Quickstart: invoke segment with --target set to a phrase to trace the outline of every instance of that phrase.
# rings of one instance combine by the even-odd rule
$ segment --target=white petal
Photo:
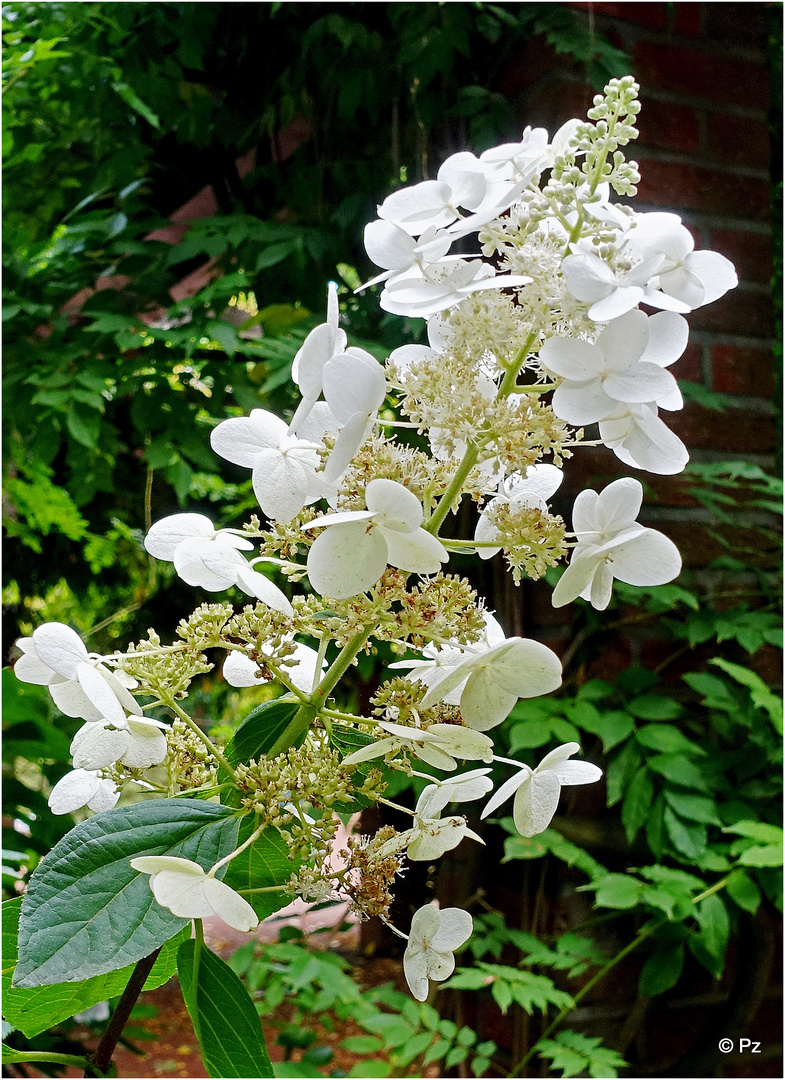
[[[245,565],[238,568],[236,575],[236,583],[246,594],[256,597],[271,609],[291,618],[294,613],[291,603],[281,589],[263,574]]]
[[[88,721],[96,721],[102,719],[102,714],[90,701],[77,681],[64,680],[50,685],[49,690],[56,707],[66,715],[75,718],[81,718]]]
[[[592,381],[579,383],[566,381],[555,390],[552,400],[553,410],[557,416],[571,424],[583,426],[601,421],[610,415],[616,407],[616,399],[606,393],[603,381],[598,378]]]
[[[369,415],[382,405],[387,391],[383,368],[371,354],[359,349],[334,355],[325,366],[323,373],[323,390],[325,399],[337,420],[344,425],[357,411]]]
[[[641,356],[647,345],[649,333],[647,316],[641,310],[631,310],[608,324],[598,337],[596,345],[603,353],[605,360],[605,370],[621,371],[627,368]]]
[[[264,514],[271,520],[287,523],[300,512],[306,504],[309,488],[309,470],[293,456],[272,449],[263,451],[257,456],[252,475],[254,493]]]
[[[683,316],[671,311],[660,311],[648,319],[649,337],[648,343],[640,359],[643,362],[654,363],[662,367],[668,367],[682,355],[688,342],[689,334],[689,325]]]
[[[442,563],[449,561],[449,554],[438,539],[421,528],[409,534],[391,529],[382,529],[387,547],[387,564],[403,570],[420,574],[433,574],[438,572]]]
[[[435,724],[428,728],[428,735],[437,739],[437,746],[453,756],[470,760],[479,759],[491,762],[493,753],[493,743],[491,739],[477,731],[453,724]]]
[[[195,537],[212,538],[215,533],[213,523],[205,515],[188,513],[169,516],[154,523],[145,538],[144,545],[149,554],[156,558],[167,561],[173,561],[175,550],[184,541]]]
[[[78,664],[88,661],[88,652],[79,635],[70,627],[61,622],[44,623],[33,632],[33,640],[38,658],[58,674],[68,679],[76,679]]]
[[[205,872],[202,866],[191,860],[173,856],[141,856],[130,860],[130,864],[133,868],[142,873],[153,874],[167,870],[197,877],[205,877]]]
[[[223,666],[223,678],[232,686],[240,688],[260,685],[261,680],[257,677],[259,669],[256,663],[247,655],[239,651],[232,651],[227,656]]]
[[[638,305],[644,299],[644,292],[643,288],[636,286],[617,287],[609,296],[593,304],[588,310],[588,317],[596,322],[609,322],[618,318]]]
[[[314,401],[319,397],[322,389],[322,374],[324,366],[334,353],[336,344],[336,329],[327,322],[316,326],[310,331],[294,359],[292,367],[292,377],[304,398]],[[292,426],[296,426],[293,419]]]
[[[606,394],[618,401],[637,403],[645,403],[671,397],[678,389],[675,379],[671,373],[655,364],[641,362],[635,364],[626,371],[609,376],[602,384]]]
[[[478,732],[483,732],[497,726],[507,718],[518,700],[518,696],[509,693],[496,683],[491,670],[482,669],[470,675],[461,694],[460,703],[461,714],[466,724]]]
[[[61,778],[53,788],[48,800],[48,804],[55,816],[70,813],[87,805],[88,801],[95,795],[100,779],[94,772],[88,772],[82,769],[76,769]]]
[[[473,928],[473,921],[469,913],[460,908],[446,908],[439,911],[440,917],[439,927],[436,933],[431,939],[431,946],[439,952],[456,951],[470,938]]]
[[[415,495],[403,485],[390,479],[373,479],[366,487],[365,498],[368,509],[376,514],[378,522],[386,528],[409,532],[418,529],[423,519],[422,505]]]
[[[366,225],[364,232],[364,245],[370,259],[377,265],[387,270],[400,271],[408,268],[414,261],[415,242],[408,233],[390,221],[378,219]]]
[[[417,1000],[423,1002],[427,1000],[429,989],[429,982],[427,973],[426,954],[422,949],[415,950],[409,945],[404,953],[403,962],[403,967],[405,978],[413,997]]]
[[[125,711],[114,693],[107,680],[89,663],[82,663],[78,665],[77,673],[79,684],[90,702],[102,717],[116,724],[124,725],[125,719]],[[139,708],[134,701],[135,712]]]
[[[323,596],[343,599],[367,590],[380,578],[387,565],[387,545],[380,529],[362,522],[352,522],[325,529],[312,546],[307,557],[308,576],[314,590]]]
[[[521,836],[530,837],[543,832],[549,825],[555,813],[559,799],[561,787],[558,777],[550,770],[539,774],[532,774],[528,781],[519,787],[514,800],[513,817],[515,825]]]
[[[689,254],[685,260],[685,266],[702,281],[705,291],[703,304],[708,304],[718,299],[728,291],[738,285],[738,278],[733,264],[724,256],[716,252],[708,251],[700,251]]]
[[[128,768],[142,770],[160,764],[165,760],[167,752],[167,741],[165,735],[157,726],[141,721],[130,720],[127,745],[120,759]]]
[[[223,458],[242,467],[253,468],[257,456],[262,449],[279,448],[287,436],[287,424],[272,413],[257,408],[249,417],[230,418],[218,424],[211,433],[210,441],[213,449]]]
[[[582,593],[583,599],[589,599],[595,610],[605,610],[609,604],[612,592],[613,576],[607,563],[604,559],[598,565],[592,580],[590,589],[587,597],[587,592]]]
[[[582,340],[564,337],[552,337],[545,342],[539,353],[539,359],[548,370],[561,377],[576,382],[585,382],[601,376],[603,369],[603,354],[598,347]]]
[[[113,781],[108,779],[99,779],[95,792],[86,804],[88,808],[98,813],[111,809],[115,806],[120,796],[120,792]]]
[[[205,539],[195,538],[181,543],[175,552],[174,563],[177,573],[188,585],[201,587],[209,591],[221,591],[228,588],[234,583],[237,568],[246,562],[235,549]]]
[[[597,501],[595,512],[599,527],[607,535],[626,527],[637,519],[642,505],[643,495],[642,485],[634,478],[624,477],[611,483],[601,492]]]
[[[343,426],[326,463],[323,475],[326,483],[335,484],[340,480],[355,455],[365,441],[372,429],[372,416],[363,411],[359,411],[350,417]]]
[[[32,637],[18,639],[15,643],[22,651],[23,655],[16,660],[13,670],[17,678],[21,681],[38,685],[49,685],[54,682],[62,681],[63,676],[58,675],[52,668],[38,657]]]
[[[501,785],[496,791],[483,810],[481,815],[481,819],[485,818],[500,806],[519,789],[522,784],[528,780],[533,771],[527,766],[522,764],[520,770]]]
[[[234,890],[224,883],[215,878],[207,877],[204,882],[203,887],[204,894],[214,913],[230,926],[240,931],[247,932],[257,927],[259,919],[250,904]]]
[[[562,786],[570,786],[587,784],[597,782],[602,776],[602,770],[592,763],[585,761],[568,761],[556,766],[551,771],[555,772]]]
[[[142,716],[142,709],[136,700],[128,691],[127,687],[134,688],[139,685],[136,680],[127,675],[120,668],[116,671],[110,670],[102,664],[97,664],[94,669],[106,682],[114,695],[126,712]]]
[[[214,910],[204,894],[205,875],[197,876],[180,871],[164,870],[154,874],[150,881],[151,888],[157,902],[177,916],[183,918],[203,918],[214,914]]]
[[[86,723],[75,735],[70,746],[74,767],[95,771],[105,768],[121,759],[130,742],[130,735],[126,728],[108,728],[101,721]]]
[[[671,540],[656,530],[645,529],[640,535],[624,543],[613,551],[610,561],[610,568],[614,576],[625,583],[633,585],[655,585],[664,584],[675,579],[681,571],[681,557],[677,547]]]
[[[589,556],[575,557],[579,549],[575,549],[571,562],[562,575],[554,589],[552,597],[552,605],[557,608],[573,601],[584,592],[586,588],[590,585],[599,564],[599,559]]]

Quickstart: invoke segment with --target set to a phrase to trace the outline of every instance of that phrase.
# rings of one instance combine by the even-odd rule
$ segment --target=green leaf
[[[540,747],[551,740],[551,724],[547,721],[530,721],[517,724],[510,733],[510,752],[512,753],[519,749]]]
[[[32,876],[22,906],[19,934],[19,960],[14,977],[15,985],[26,988],[78,981],[120,969],[145,957],[180,931],[187,922],[156,903],[149,886],[149,877],[132,869],[130,859],[140,855],[170,855],[193,859],[207,868],[235,848],[240,819],[227,807],[188,799],[176,800],[154,799],[98,814],[78,824],[44,858]]]
[[[80,982],[21,989],[11,985],[12,974],[17,961],[17,931],[22,901],[22,897],[2,903],[3,971],[2,975],[3,1011],[4,1018],[29,1039],[97,1003],[121,995],[134,969],[134,964],[111,973],[94,977]],[[144,985],[144,990],[152,990],[166,982],[176,972],[177,950],[184,939],[190,936],[190,927],[186,927],[164,945]]]
[[[598,728],[598,732],[603,743],[603,748],[606,753],[615,746],[627,739],[634,729],[634,721],[628,712],[617,710],[602,715],[601,721]]]
[[[766,846],[755,846],[748,848],[742,852],[739,858],[739,862],[744,865],[763,867],[778,867],[783,865],[783,850],[781,845],[770,845]]]
[[[287,904],[291,898],[282,891],[260,892],[254,890],[283,886],[296,870],[296,864],[291,857],[288,845],[279,831],[271,827],[264,830],[258,838],[244,851],[229,863],[223,879],[226,884],[243,895],[261,920]],[[243,843],[254,829],[253,815],[249,815],[242,820],[237,839],[238,845]]]
[[[683,968],[685,951],[682,943],[666,948],[658,948],[648,958],[644,964],[639,977],[639,992],[642,996],[653,997],[670,989],[679,981]]]
[[[645,766],[641,766],[634,775],[629,785],[622,808],[621,817],[628,843],[632,843],[637,833],[646,820],[650,812],[654,795],[654,789],[650,772]]]
[[[665,801],[683,818],[701,823],[718,825],[721,823],[718,815],[716,802],[709,797],[667,786],[664,792]]]
[[[664,812],[663,818],[666,831],[675,849],[689,858],[695,858],[705,850],[707,838],[705,825],[687,822],[680,818],[668,805]]]
[[[657,695],[642,695],[629,702],[626,709],[638,719],[651,720],[667,720],[674,719],[682,713],[682,706],[671,698]]]
[[[66,423],[68,430],[74,440],[89,449],[94,448],[97,444],[101,420],[100,414],[93,410],[80,405],[72,401],[67,412]]]
[[[676,728],[667,724],[650,724],[636,732],[636,738],[639,743],[649,749],[653,749],[665,753],[681,753],[705,756],[707,752],[697,744],[688,739]]]
[[[683,786],[701,791],[708,791],[708,786],[700,770],[692,761],[678,754],[659,754],[648,759],[647,763],[650,768],[672,782]]]
[[[750,690],[752,701],[755,706],[764,710],[768,715],[778,735],[783,733],[783,708],[781,698],[771,692],[761,678],[754,672],[746,668],[720,658],[714,658],[711,662],[722,669],[737,682]]]
[[[376,1059],[370,1060],[371,1061],[356,1063],[348,1073],[348,1077],[357,1078],[360,1080],[370,1080],[370,1078],[380,1078],[389,1077],[393,1067],[389,1063]],[[293,1076],[299,1076],[302,1074],[297,1072],[298,1066],[294,1066],[295,1071],[290,1074]],[[276,1075],[285,1075],[280,1073],[276,1073]]]
[[[312,712],[298,702],[285,699],[280,699],[260,705],[252,711],[239,726],[225,750],[225,756],[232,765],[246,763],[263,755],[274,756],[303,738],[312,717]]]
[[[125,82],[117,81],[111,84],[113,89],[130,108],[144,118],[156,130],[160,128],[160,122],[158,117],[153,112]]]
[[[742,836],[768,844],[783,844],[783,831],[780,827],[762,822],[749,820],[741,820],[722,829],[723,833],[736,833]]]
[[[728,894],[737,906],[752,914],[756,912],[761,900],[761,893],[755,882],[743,870],[737,869],[730,874],[726,886]]]
[[[621,799],[631,778],[642,762],[642,757],[631,739],[609,763],[606,774],[607,790],[607,803],[609,807],[613,805]]]
[[[375,1053],[382,1049],[384,1045],[381,1039],[371,1035],[361,1035],[346,1038],[341,1041],[340,1046],[352,1053],[359,1054],[370,1054]]]
[[[264,1040],[258,1015],[252,999],[240,980],[226,963],[204,946],[197,950],[197,942],[190,940],[181,945],[178,954],[178,973],[184,998],[200,1047],[204,1065],[211,1077],[270,1077],[275,1076]]]
[[[696,905],[694,913],[700,930],[689,938],[690,950],[715,978],[720,978],[723,970],[725,952],[728,940],[730,927],[728,914],[724,903],[719,895],[713,894]]]
[[[551,1069],[561,1070],[561,1076],[569,1077],[587,1073],[590,1077],[603,1078],[614,1078],[618,1076],[617,1069],[625,1067],[625,1061],[616,1051],[602,1046],[599,1037],[591,1038],[570,1030],[557,1032],[553,1040],[542,1039],[537,1045],[539,1055],[551,1061]]]
[[[623,909],[634,907],[640,901],[643,885],[635,878],[627,875],[611,873],[606,876],[593,885],[584,888],[596,888],[595,899],[598,906]]]

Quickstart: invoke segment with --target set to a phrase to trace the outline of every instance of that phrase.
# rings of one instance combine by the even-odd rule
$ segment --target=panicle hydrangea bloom
[[[727,258],[694,250],[693,236],[674,213],[638,213],[621,201],[635,196],[639,167],[624,154],[636,134],[637,86],[630,77],[611,82],[583,121],[571,120],[554,134],[526,127],[518,141],[449,156],[432,179],[399,188],[384,198],[364,234],[367,254],[380,271],[361,288],[379,286],[379,305],[386,313],[425,321],[427,343],[399,346],[383,365],[342,327],[338,286],[328,285],[326,319],[312,327],[293,359],[292,380],[301,395],[289,422],[262,408],[221,421],[210,434],[213,450],[249,472],[261,514],[239,529],[218,528],[201,513],[175,513],[153,524],[144,541],[149,555],[172,563],[185,583],[215,594],[235,587],[258,602],[237,612],[228,602],[203,604],[177,628],[178,641],[164,646],[155,632],[123,655],[96,657],[65,624],[47,623],[19,642],[18,678],[48,687],[57,707],[86,721],[71,743],[75,767],[48,796],[53,812],[111,811],[128,779],[153,794],[215,796],[229,788],[239,814],[255,815],[256,831],[209,869],[183,857],[142,855],[131,860],[161,906],[183,919],[218,914],[235,929],[251,930],[259,921],[249,901],[217,878],[217,871],[270,828],[287,842],[293,868],[287,890],[307,898],[344,897],[361,916],[388,916],[394,881],[405,859],[428,862],[477,835],[461,806],[485,798],[484,818],[512,797],[514,826],[527,838],[548,828],[564,786],[596,783],[600,767],[575,758],[577,741],[551,749],[535,767],[495,755],[492,736],[519,700],[552,693],[562,684],[561,661],[544,643],[506,633],[466,581],[444,570],[454,552],[492,559],[502,550],[516,580],[539,577],[572,551],[552,596],[557,607],[582,597],[600,611],[609,605],[613,580],[649,586],[674,580],[682,563],[669,538],[639,522],[643,488],[627,476],[575,499],[571,535],[557,513],[563,472],[584,441],[603,444],[627,467],[667,476],[684,468],[688,451],[660,415],[683,407],[672,367],[687,347],[687,313],[720,298],[738,279]],[[242,689],[276,678],[285,694],[250,714],[230,748],[216,746],[182,707],[190,682],[222,661],[225,682]],[[418,1001],[455,969],[454,954],[472,933],[469,913],[426,904],[413,917],[404,958],[405,979]],[[373,697],[371,716],[334,709],[330,695],[377,638],[402,655]],[[345,868],[331,863],[339,811],[358,802],[398,811],[406,825],[347,841]],[[413,811],[390,800],[380,760],[426,782]],[[293,600],[256,566],[262,562],[305,587]],[[173,713],[172,727],[143,713],[138,696]],[[493,793],[493,763],[512,766],[514,774]],[[455,515],[465,496],[477,509],[470,529]],[[429,453],[395,437],[399,426],[415,430]]]

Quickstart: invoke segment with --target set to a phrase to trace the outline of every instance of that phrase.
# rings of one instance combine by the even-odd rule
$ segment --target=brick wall
[[[638,210],[677,211],[696,237],[696,247],[721,251],[737,265],[740,287],[720,300],[689,315],[691,338],[686,354],[671,370],[679,377],[733,397],[733,407],[720,413],[689,402],[683,412],[662,415],[688,446],[695,462],[743,458],[774,470],[779,441],[775,402],[778,395],[772,346],[776,328],[772,298],[771,149],[767,113],[771,102],[767,61],[767,5],[755,3],[576,3],[568,6],[585,10],[587,19],[632,58],[631,71],[641,86],[640,139],[627,150],[639,163],[642,177],[635,205]],[[554,130],[569,117],[584,115],[595,92],[582,75],[541,39],[533,39],[503,75],[501,90],[514,100],[521,122]],[[705,519],[705,511],[688,495],[683,479],[636,473],[650,490],[643,518],[672,536],[691,566],[702,566],[721,553],[721,545],[694,527]],[[569,464],[571,495],[588,484],[599,486],[619,475],[630,474],[609,451],[585,449]],[[555,639],[561,633],[546,610],[549,598],[534,587],[525,615],[511,596],[499,605],[517,625],[550,622]],[[562,512],[568,512],[572,500],[566,500]]]

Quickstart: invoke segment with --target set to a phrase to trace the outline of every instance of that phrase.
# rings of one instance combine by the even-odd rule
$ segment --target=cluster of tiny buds
[[[171,777],[181,790],[194,790],[215,784],[217,777],[217,771],[210,753],[202,740],[180,719],[175,719],[166,733],[168,752],[167,759]]]

